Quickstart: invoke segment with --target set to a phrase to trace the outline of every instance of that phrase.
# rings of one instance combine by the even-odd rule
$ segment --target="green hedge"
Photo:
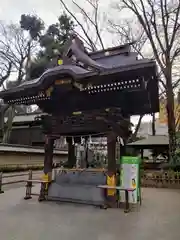
[[[32,170],[43,170],[43,166],[29,166],[31,165],[27,166],[20,166],[16,165],[18,166],[0,166],[0,172],[8,173],[13,172],[18,172]]]

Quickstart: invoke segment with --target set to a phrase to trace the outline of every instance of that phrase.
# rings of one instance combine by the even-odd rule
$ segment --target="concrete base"
[[[94,172],[84,171],[80,172],[75,170],[76,171],[65,172],[67,173],[61,173],[57,175],[56,176],[55,180],[50,184],[48,192],[48,200],[53,200],[66,202],[82,203],[96,205],[100,205],[104,204],[104,197],[100,188],[97,188],[98,185],[107,183],[106,182],[106,177],[103,172]]]
[[[101,189],[97,188],[96,186],[86,185],[64,184],[60,185],[56,183],[52,183],[50,186],[48,193],[48,200],[52,200],[64,202],[82,203],[87,204],[98,205],[100,206],[104,204],[104,196],[103,198]]]

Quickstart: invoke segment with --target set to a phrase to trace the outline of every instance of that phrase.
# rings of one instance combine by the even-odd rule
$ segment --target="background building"
[[[138,137],[143,137],[147,138],[149,136],[147,135],[152,135],[152,122],[142,122],[139,129],[138,133]],[[163,124],[159,122],[159,119],[156,119],[155,126],[156,131],[156,135],[168,135],[168,129],[167,124]]]

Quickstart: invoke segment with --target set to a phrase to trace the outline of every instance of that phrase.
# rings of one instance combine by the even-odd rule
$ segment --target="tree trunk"
[[[140,115],[138,121],[138,122],[135,129],[134,134],[133,132],[131,136],[128,140],[128,142],[133,142],[136,138],[141,125],[142,119],[144,115]]]
[[[166,77],[166,82],[167,90],[166,88],[167,100],[166,108],[167,112],[168,124],[169,144],[169,155],[170,159],[174,164],[176,160],[175,159],[176,141],[176,128],[175,124],[174,107],[174,97],[172,83],[172,78],[170,72]]]
[[[87,169],[89,167],[88,158],[88,149],[89,151],[88,144],[88,138],[86,138],[85,141],[85,164]]]
[[[68,143],[68,160],[67,167],[69,168],[73,168],[75,166],[76,162],[75,151],[75,147],[73,143],[72,142],[72,138],[70,137],[68,138],[66,138]]]
[[[4,143],[9,143],[11,133],[12,129],[13,121],[15,114],[15,110],[14,106],[10,106],[8,110],[8,117],[7,121],[4,126],[3,140],[1,141]]]
[[[155,115],[153,112],[152,117],[152,136],[155,136],[156,135],[155,122]],[[157,157],[155,153],[155,152],[154,148],[152,151],[153,155],[152,153],[153,158],[153,162],[157,161],[156,160],[156,156]]]
[[[31,60],[31,46],[32,38],[28,43],[28,48],[27,59],[25,60],[27,60],[25,68],[26,76],[25,77],[25,81],[29,81],[30,79],[30,74]]]
[[[153,112],[152,117],[152,136],[155,136],[156,135],[155,122],[155,114]]]
[[[54,139],[50,138],[52,137],[46,136],[45,144],[44,149],[45,152],[44,157],[44,174],[48,174],[49,179],[53,178],[52,177],[53,161],[53,155],[54,143]]]

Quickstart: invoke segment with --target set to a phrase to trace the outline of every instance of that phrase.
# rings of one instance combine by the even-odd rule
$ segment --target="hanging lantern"
[[[120,143],[123,147],[124,145],[124,141],[120,136]]]
[[[90,134],[89,139],[89,144],[92,144],[92,139]]]

